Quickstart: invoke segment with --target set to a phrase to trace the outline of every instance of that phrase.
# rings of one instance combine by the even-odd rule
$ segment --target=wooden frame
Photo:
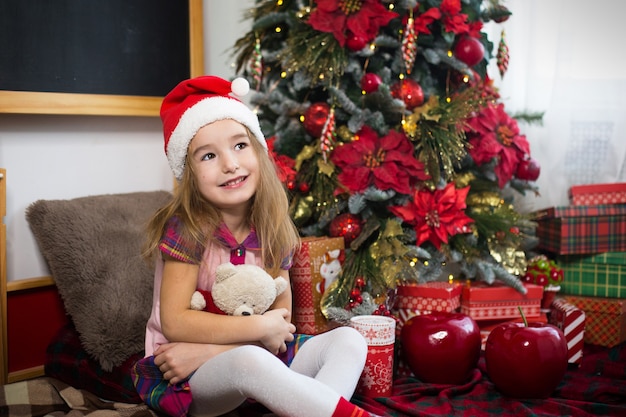
[[[36,377],[44,375],[43,357],[49,340],[39,332],[26,331],[30,339],[24,340],[12,341],[14,348],[16,343],[21,346],[27,342],[41,360],[34,359],[30,365],[24,367],[10,366],[9,359],[9,345],[8,334],[10,325],[18,328],[35,329],[34,325],[45,326],[47,335],[54,334],[64,324],[65,314],[54,280],[51,276],[46,276],[7,282],[6,269],[6,226],[3,219],[6,213],[6,169],[0,169],[0,385]],[[34,312],[32,317],[27,317],[19,314],[10,316],[9,306],[11,299],[21,299],[29,305],[37,305],[42,299],[47,301],[37,309],[28,308]]]
[[[6,226],[4,223],[4,217],[6,214],[6,169],[0,169],[0,384],[6,383],[6,378],[8,366],[8,356],[7,331],[7,325],[6,321],[7,315],[6,263]]]
[[[97,115],[132,116],[158,116],[162,97],[85,94],[9,91],[0,91],[0,113],[35,114]],[[190,78],[204,74],[203,35],[203,17],[202,0],[189,0],[190,74]]]

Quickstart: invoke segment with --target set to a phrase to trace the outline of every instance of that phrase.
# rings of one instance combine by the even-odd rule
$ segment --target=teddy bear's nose
[[[250,316],[251,314],[250,312],[246,311],[242,312],[242,315],[245,316]]]

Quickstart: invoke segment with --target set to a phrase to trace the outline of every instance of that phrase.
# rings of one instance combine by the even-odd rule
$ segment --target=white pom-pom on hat
[[[245,79],[241,77],[238,77],[233,80],[231,84],[231,91],[236,95],[240,97],[246,96],[249,92],[250,88],[249,82]]]

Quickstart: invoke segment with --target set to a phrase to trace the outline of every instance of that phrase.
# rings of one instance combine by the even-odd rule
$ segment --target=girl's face
[[[251,144],[247,129],[240,123],[230,119],[213,122],[201,128],[190,142],[189,149],[189,154],[200,192],[205,199],[221,210],[248,208],[251,200],[257,189],[260,174],[258,157]]]

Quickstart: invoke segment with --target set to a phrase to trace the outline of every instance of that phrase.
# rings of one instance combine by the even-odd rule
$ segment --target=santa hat
[[[161,108],[160,113],[163,124],[165,143],[165,152],[174,175],[179,181],[182,177],[189,144],[200,128],[215,121],[226,119],[232,119],[246,126],[267,151],[267,145],[256,115],[249,107],[236,98],[228,94],[232,93],[241,97],[248,93],[250,87],[246,79],[238,78],[231,82],[216,76],[201,76],[196,78],[186,80],[181,82],[164,98]]]

